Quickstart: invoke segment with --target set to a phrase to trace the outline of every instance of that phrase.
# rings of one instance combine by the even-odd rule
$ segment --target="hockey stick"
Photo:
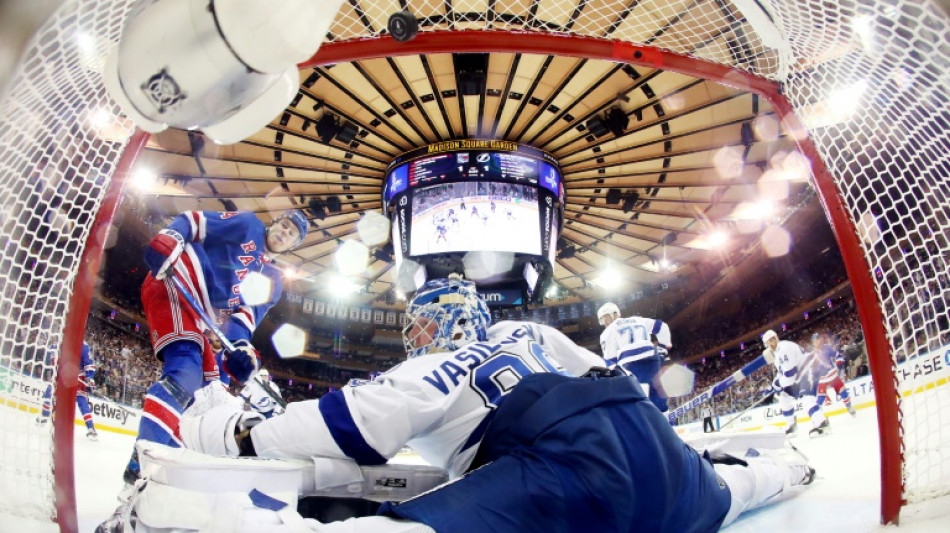
[[[216,335],[226,350],[230,352],[235,351],[235,347],[227,338],[221,330],[185,286],[177,274],[173,272],[170,277],[179,292],[192,308],[207,325],[212,332]]]
[[[768,364],[772,364],[774,357],[774,353],[771,349],[767,349],[759,356],[728,377],[708,388],[704,391],[678,407],[674,410],[668,412],[667,416],[672,425],[678,418],[688,411],[705,402],[737,383],[743,380],[751,374]]]
[[[766,394],[747,408],[733,417],[719,428],[720,430],[728,426],[733,422],[741,417],[747,412],[763,403],[766,400],[773,397],[779,391],[773,391],[772,393]],[[802,368],[797,371],[798,376],[795,383],[798,384],[803,376],[803,371],[807,370],[814,364],[817,359],[817,354],[813,352],[805,355],[809,360]]]
[[[255,376],[254,379],[261,387],[280,407],[285,409],[287,405],[286,401],[278,395],[273,392],[268,385],[261,380],[259,376]]]

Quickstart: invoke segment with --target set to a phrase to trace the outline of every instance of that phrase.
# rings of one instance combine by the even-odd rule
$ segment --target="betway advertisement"
[[[935,388],[939,389],[941,394],[947,393],[941,388],[950,384],[950,346],[945,346],[939,350],[907,360],[897,366],[897,373],[901,395],[905,397],[917,394],[923,394]],[[778,425],[783,423],[783,417],[777,403],[750,409],[734,420],[736,414],[719,415],[717,428],[728,423],[728,430],[755,430],[767,425]],[[869,375],[845,383],[851,395],[853,405],[857,408],[875,406],[874,385]],[[796,401],[796,415],[799,423],[808,422],[807,410],[814,404],[815,397],[806,397]],[[674,427],[678,433],[702,432],[702,420]],[[832,405],[823,407],[827,415],[843,412],[845,408],[840,401],[835,401]],[[767,367],[760,372],[769,372],[772,367]]]
[[[0,366],[0,405],[27,411],[39,415],[43,401],[43,397],[48,385],[43,381],[2,366]],[[117,432],[131,434],[137,434],[141,411],[91,394],[89,400],[94,422],[98,429],[110,429]],[[75,410],[75,419],[78,424],[83,424],[82,416],[77,406]]]

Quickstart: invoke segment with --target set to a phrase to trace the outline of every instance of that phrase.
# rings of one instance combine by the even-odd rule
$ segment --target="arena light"
[[[290,324],[282,324],[274,333],[270,338],[279,357],[283,359],[296,357],[304,353],[306,345],[307,335],[302,329]]]
[[[254,306],[269,302],[273,288],[273,282],[266,276],[257,272],[251,272],[239,283],[239,289],[241,297],[244,303],[250,306]]]
[[[367,211],[357,224],[357,228],[361,241],[368,247],[372,248],[386,243],[389,238],[390,230],[390,223],[389,219],[378,211]]]
[[[720,230],[716,230],[709,234],[707,238],[710,248],[719,248],[724,246],[728,241],[728,236],[725,231]]]
[[[337,297],[344,298],[360,290],[361,286],[345,276],[341,275],[335,275],[330,277],[326,287]]]
[[[147,193],[155,187],[158,177],[155,171],[150,168],[143,167],[136,170],[131,177],[130,184],[137,193]]]
[[[344,275],[356,275],[362,273],[367,267],[369,260],[369,250],[366,245],[356,240],[348,240],[343,242],[334,254],[334,262],[338,271]]]
[[[623,285],[623,278],[615,268],[611,266],[607,266],[598,276],[593,279],[593,283],[605,289],[610,290],[616,289]]]

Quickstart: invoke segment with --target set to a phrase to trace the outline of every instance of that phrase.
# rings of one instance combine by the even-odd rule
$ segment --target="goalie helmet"
[[[598,321],[601,326],[605,325],[604,317],[616,314],[619,318],[620,312],[619,307],[615,304],[611,302],[607,302],[599,308],[597,313]]]
[[[403,337],[409,359],[426,354],[456,350],[472,342],[487,340],[487,332],[491,319],[487,305],[477,293],[475,283],[456,277],[445,279],[434,279],[426,282],[416,293],[407,307],[408,322],[403,330]]]

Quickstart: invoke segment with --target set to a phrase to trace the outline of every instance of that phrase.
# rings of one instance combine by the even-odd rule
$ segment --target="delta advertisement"
[[[0,405],[27,412],[34,416],[39,416],[47,384],[41,380],[10,369],[6,367],[0,366]],[[139,409],[131,408],[109,400],[90,395],[89,400],[94,422],[97,429],[105,429],[120,433],[133,435],[137,434],[141,413]],[[84,425],[78,406],[75,411],[75,420],[77,425]]]
[[[926,393],[934,388],[943,387],[950,383],[950,346],[945,346],[939,350],[909,359],[897,366],[897,374],[902,397]],[[728,423],[728,430],[740,430],[753,431],[769,425],[784,426],[784,421],[777,403],[756,407],[740,415],[734,413],[719,416],[716,422],[717,429]],[[865,376],[846,383],[854,406],[859,409],[876,405],[873,383],[870,376]],[[807,410],[812,406],[815,400],[812,395],[798,400],[796,404],[796,416],[800,424],[808,422]],[[702,420],[675,427],[678,433],[687,433],[702,432]],[[825,415],[836,415],[846,412],[844,405],[836,398],[831,406],[824,406]],[[767,372],[770,367],[766,367],[762,372]]]

